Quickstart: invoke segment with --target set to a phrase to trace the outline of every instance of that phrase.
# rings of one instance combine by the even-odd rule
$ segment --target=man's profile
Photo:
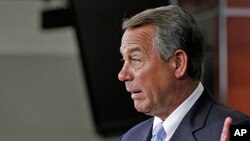
[[[118,75],[119,80],[124,82],[127,90],[130,94],[134,102],[134,106],[137,111],[153,117],[133,127],[120,138],[121,141],[149,141],[153,140],[172,141],[218,141],[220,140],[223,127],[226,117],[232,117],[235,123],[249,120],[249,117],[239,112],[233,110],[213,100],[208,90],[201,84],[202,69],[204,54],[204,41],[203,36],[192,16],[178,6],[165,6],[146,10],[124,21],[123,26],[124,33],[122,39],[120,49],[123,59],[123,66]]]

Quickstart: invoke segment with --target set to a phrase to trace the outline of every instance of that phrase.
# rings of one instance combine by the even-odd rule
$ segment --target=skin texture
[[[146,24],[139,27],[127,29],[124,34],[122,40],[120,51],[123,57],[124,64],[123,67],[118,75],[119,81],[124,81],[127,91],[131,93],[131,97],[134,101],[134,105],[137,111],[153,116],[157,116],[163,119],[163,120],[181,104],[192,92],[198,84],[198,81],[194,81],[186,75],[187,65],[187,57],[186,53],[182,50],[177,50],[173,55],[168,61],[164,61],[160,56],[153,46],[153,37],[155,30],[154,26],[150,24]]]
[[[230,126],[232,123],[232,118],[231,117],[227,117],[225,120],[222,132],[221,137],[221,139],[219,140],[224,141],[229,141],[229,140],[230,136],[229,138],[230,132]]]
[[[153,116],[157,116],[164,120],[189,96],[190,96],[199,83],[199,80],[194,80],[187,75],[187,65],[188,57],[184,50],[177,50],[168,61],[162,60],[159,54],[155,49],[153,45],[153,40],[155,29],[153,25],[149,24],[145,24],[135,28],[131,28],[127,29],[123,35],[120,50],[120,52],[122,55],[124,63],[122,68],[118,75],[118,80],[125,82],[126,90],[131,93],[131,97],[134,101],[134,105],[137,111]],[[229,141],[229,127],[232,122],[232,118],[227,118],[225,122],[221,136],[221,141]]]

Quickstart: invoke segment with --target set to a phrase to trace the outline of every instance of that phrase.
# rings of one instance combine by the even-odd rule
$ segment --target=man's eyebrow
[[[138,52],[137,51],[141,52],[142,51],[141,48],[137,47],[133,47],[128,49],[125,51],[128,53]],[[120,50],[120,52],[121,52],[121,51]]]
[[[139,51],[140,52],[141,52],[141,48],[137,47],[132,47],[134,48],[129,48],[128,51],[130,53]]]

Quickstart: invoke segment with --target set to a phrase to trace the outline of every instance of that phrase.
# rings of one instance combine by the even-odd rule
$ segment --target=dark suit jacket
[[[221,133],[224,123],[226,117],[229,116],[233,118],[233,123],[244,122],[248,120],[249,122],[250,118],[247,116],[239,112],[233,110],[215,101],[210,97],[206,91],[204,91],[200,98],[196,102],[185,116],[177,128],[170,140],[171,141],[219,141],[220,139]],[[140,123],[132,128],[120,138],[120,141],[150,141],[152,136],[153,117],[141,123]]]

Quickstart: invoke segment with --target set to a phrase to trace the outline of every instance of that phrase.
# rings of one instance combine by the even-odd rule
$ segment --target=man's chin
[[[145,109],[145,106],[136,104],[135,102],[134,104],[135,108],[138,112],[143,113],[147,115],[149,115],[149,111],[146,107]]]

